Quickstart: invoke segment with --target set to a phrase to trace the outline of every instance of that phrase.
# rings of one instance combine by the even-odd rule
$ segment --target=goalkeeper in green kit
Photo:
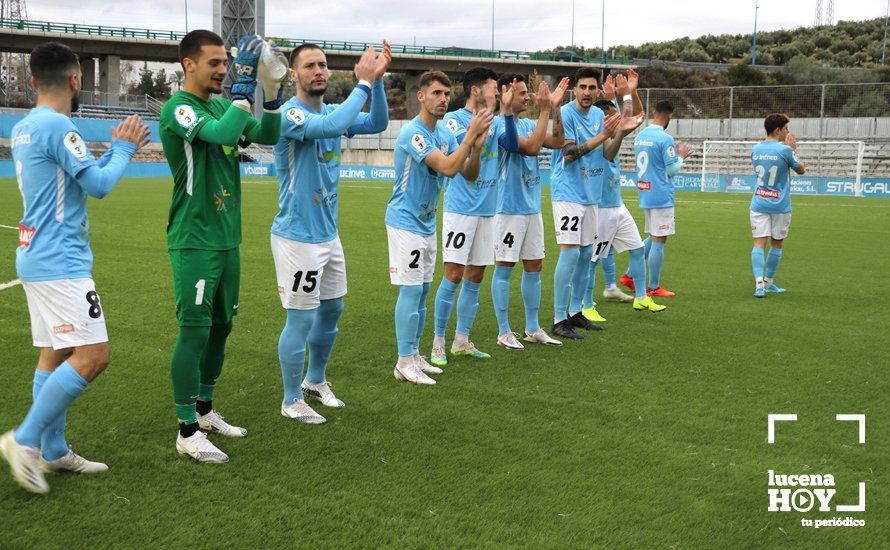
[[[172,268],[177,317],[180,329],[170,366],[179,431],[176,450],[201,462],[225,462],[229,457],[210,442],[204,432],[213,432],[232,437],[244,437],[246,429],[231,425],[212,407],[213,393],[224,360],[226,340],[231,331],[233,316],[237,313],[240,276],[241,198],[239,147],[252,143],[274,145],[280,138],[282,81],[261,77],[264,96],[262,121],[250,116],[259,74],[270,75],[270,68],[260,61],[265,42],[256,35],[240,39],[234,61],[238,79],[231,87],[232,100],[210,97],[220,93],[227,71],[228,57],[222,39],[211,31],[197,30],[187,34],[179,45],[179,57],[185,76],[184,87],[163,106],[159,125],[162,145],[174,178],[174,188],[167,229],[168,247]],[[280,51],[272,47],[273,60],[288,64]]]

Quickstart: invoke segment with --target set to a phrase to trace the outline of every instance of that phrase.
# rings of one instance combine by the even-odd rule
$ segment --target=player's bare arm
[[[796,135],[790,132],[789,132],[786,137],[784,141],[785,144],[792,148],[796,155],[799,148],[797,146]],[[806,170],[804,163],[798,159],[799,166],[793,170],[799,175],[803,175]]]
[[[476,132],[475,139],[473,139],[473,147],[460,172],[463,177],[469,182],[475,181],[479,174],[481,167],[481,152],[489,129],[493,121],[493,114],[486,109],[482,109],[475,112],[468,129],[465,141],[469,139],[470,129],[475,125],[474,131]]]
[[[621,118],[619,114],[615,114],[604,118],[603,129],[600,133],[584,143],[577,144],[573,141],[567,141],[562,149],[565,162],[568,163],[575,161],[594,150],[605,142],[617,129]]]

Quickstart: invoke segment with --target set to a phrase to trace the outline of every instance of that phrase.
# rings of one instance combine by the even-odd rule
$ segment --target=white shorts
[[[462,265],[488,266],[494,264],[495,238],[495,227],[494,216],[474,216],[445,212],[443,218],[443,261],[447,263],[454,263]]]
[[[576,245],[585,246],[594,244],[596,240],[598,205],[584,205],[576,203],[555,200],[552,204],[553,208],[556,240],[558,244]]]
[[[751,211],[750,216],[752,234],[753,238],[770,237],[776,240],[784,240],[787,236],[790,227],[791,219],[791,212],[774,214],[762,213]]]
[[[631,214],[625,205],[611,208],[600,208],[598,212],[598,220],[597,241],[592,260],[595,261],[608,255],[610,249],[614,248],[617,253],[640,248],[644,246],[640,233]]]
[[[520,260],[537,260],[545,258],[545,249],[542,213],[522,215],[496,214],[495,223],[497,230],[496,236],[495,255],[495,261],[515,263]]]
[[[645,232],[652,236],[666,236],[675,234],[675,227],[674,206],[663,208],[653,208],[643,209],[645,216]]]
[[[29,310],[31,322],[33,345],[37,347],[51,347],[55,350],[108,342],[104,313],[93,280],[88,278],[33,282],[23,282]]]
[[[391,284],[407,286],[420,285],[424,283],[431,283],[433,279],[437,254],[437,238],[436,234],[425,236],[405,230],[386,226],[387,232],[389,259],[389,268]]]
[[[345,257],[339,236],[325,243],[304,243],[272,234],[271,239],[272,252],[276,273],[278,291],[284,309],[310,310],[319,307],[321,300],[328,300],[343,297],[347,292],[347,283]]]

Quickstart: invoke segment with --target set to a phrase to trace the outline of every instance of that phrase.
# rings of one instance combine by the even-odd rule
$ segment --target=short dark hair
[[[289,64],[291,68],[301,52],[307,50],[318,50],[323,52],[322,48],[316,44],[312,43],[305,43],[298,46],[291,51],[289,58]]]
[[[593,105],[599,108],[604,111],[609,108],[616,109],[615,105],[611,101],[604,99],[598,99]]]
[[[655,108],[655,112],[658,114],[672,114],[674,111],[674,105],[670,101],[666,100],[661,100],[656,103]]]
[[[790,122],[790,118],[784,114],[775,113],[767,116],[764,121],[764,125],[767,135],[771,134],[775,131],[781,129]]]
[[[198,29],[190,32],[184,36],[179,45],[179,58],[180,64],[184,66],[184,60],[188,58],[193,60],[197,60],[201,53],[202,47],[206,45],[219,46],[225,46],[221,37],[211,31]]]
[[[450,88],[452,87],[451,81],[445,73],[440,71],[427,71],[420,75],[419,82],[419,88],[425,88],[429,86],[434,82],[438,82]]]
[[[498,77],[497,73],[490,69],[482,67],[475,67],[465,72],[463,76],[464,95],[469,96],[471,86],[481,86],[488,80],[498,81]]]
[[[501,90],[505,86],[509,86],[513,82],[527,82],[524,76],[518,73],[503,73],[497,80],[498,89]]]
[[[59,42],[47,42],[37,46],[31,51],[29,66],[31,74],[39,87],[48,88],[56,88],[64,86],[67,82],[71,74],[76,72],[79,67],[79,60],[77,54],[68,46]]]
[[[580,79],[587,78],[594,78],[599,85],[600,76],[599,72],[596,68],[592,67],[582,67],[577,70],[574,77],[574,85],[576,85]]]

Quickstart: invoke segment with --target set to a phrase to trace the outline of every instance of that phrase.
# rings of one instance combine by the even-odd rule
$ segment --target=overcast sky
[[[391,43],[486,48],[491,46],[492,0],[390,0],[342,1],[266,0],[266,35],[280,37],[356,41],[377,41],[386,37]],[[614,0],[606,4],[605,46],[667,40],[685,36],[694,37],[705,34],[750,33],[754,23],[754,0],[732,2],[708,0],[671,1],[641,0],[634,2]],[[98,0],[80,0],[73,11],[70,0],[26,0],[29,19],[39,20],[174,30],[185,30],[185,0],[118,1]],[[494,0],[495,48],[532,51],[571,43],[572,0]],[[758,30],[773,30],[813,25],[816,0],[760,0]],[[601,2],[577,0],[575,4],[575,43],[587,47],[599,46],[601,42]],[[863,20],[884,16],[888,0],[844,0],[835,6],[835,20]],[[187,0],[189,29],[211,28],[212,0]]]

